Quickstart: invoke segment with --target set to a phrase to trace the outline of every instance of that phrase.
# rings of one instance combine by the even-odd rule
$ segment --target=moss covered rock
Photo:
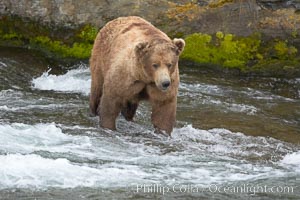
[[[186,44],[185,50],[181,56],[181,59],[190,62],[209,68],[213,65],[221,68],[234,69],[238,70],[242,73],[255,74],[259,74],[275,76],[283,76],[288,70],[288,74],[294,76],[298,76],[300,68],[300,59],[297,48],[290,44],[285,40],[275,39],[263,43],[260,34],[253,34],[247,37],[238,37],[232,34],[225,34],[222,32],[217,32],[216,34],[212,35],[200,33],[196,33],[189,35],[185,38]]]
[[[46,56],[55,58],[60,59],[68,58],[77,59],[85,59],[89,58],[93,43],[97,33],[98,29],[88,24],[84,26],[72,29],[68,28],[68,29],[61,27],[56,27],[50,31],[50,27],[41,25],[37,22],[32,21],[28,20],[26,21],[18,17],[2,17],[0,21],[0,45],[5,46],[9,46],[22,47],[39,50],[46,54]]]
[[[45,0],[22,1],[15,5],[9,0],[0,2],[0,45],[33,48],[45,53],[48,57],[62,59],[68,58],[83,59],[89,58],[93,42],[99,28],[109,21],[119,16],[136,15],[143,17],[165,32],[171,37],[184,37],[187,44],[181,60],[210,68],[218,68],[228,71],[238,71],[242,73],[253,73],[258,74],[260,72],[273,74],[272,69],[277,72],[282,70],[282,74],[293,71],[297,73],[299,67],[300,31],[300,18],[298,4],[281,4],[277,6],[267,7],[269,1],[208,0],[198,1],[183,0],[141,1],[103,1],[93,0],[88,2],[81,0],[75,2],[75,0],[57,2]],[[272,5],[276,3],[281,1],[272,1]]]

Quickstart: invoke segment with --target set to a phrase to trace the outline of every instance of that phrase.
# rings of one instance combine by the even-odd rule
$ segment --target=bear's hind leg
[[[125,118],[128,121],[133,121],[133,118],[135,114],[138,107],[138,103],[126,102],[128,103],[124,106],[123,107],[121,113]]]

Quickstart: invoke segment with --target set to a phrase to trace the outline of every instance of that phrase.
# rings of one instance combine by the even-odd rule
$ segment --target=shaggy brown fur
[[[165,131],[169,134],[172,132],[176,117],[177,93],[179,82],[178,59],[180,54],[184,49],[185,43],[182,39],[177,39],[171,40],[168,36],[140,17],[131,16],[118,18],[106,24],[100,31],[96,37],[90,60],[90,67],[92,80],[90,98],[90,110],[93,115],[99,115],[100,119],[100,125],[104,128],[115,129],[115,122],[120,111],[124,116],[126,120],[132,120],[134,116],[140,100],[149,100],[152,107],[152,113],[151,117],[154,127],[158,130]]]

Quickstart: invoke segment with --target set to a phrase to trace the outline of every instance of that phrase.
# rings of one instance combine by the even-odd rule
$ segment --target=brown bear
[[[99,32],[95,40],[90,61],[91,78],[90,109],[93,115],[99,115],[101,127],[116,130],[115,121],[120,112],[129,121],[133,119],[139,103],[142,100],[149,100],[152,108],[151,120],[156,130],[167,133],[170,135],[175,124],[176,118],[177,94],[179,82],[179,75],[178,62],[179,56],[184,49],[185,43],[183,39],[175,39],[171,40],[167,35],[142,18],[134,16],[128,17],[121,17],[111,21],[104,26]]]

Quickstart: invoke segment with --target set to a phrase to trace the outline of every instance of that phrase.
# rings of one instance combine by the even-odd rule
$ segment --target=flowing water
[[[34,52],[20,49],[0,48],[0,199],[176,199],[300,199],[300,78],[289,79],[263,78],[236,78],[198,72],[196,68],[182,67],[178,101],[177,125],[170,138],[154,134],[150,119],[150,109],[148,103],[142,103],[137,112],[135,122],[128,122],[119,116],[117,123],[118,131],[105,130],[99,127],[98,119],[88,116],[88,99],[90,83],[90,73],[87,64],[81,63],[70,66],[51,64]]]

